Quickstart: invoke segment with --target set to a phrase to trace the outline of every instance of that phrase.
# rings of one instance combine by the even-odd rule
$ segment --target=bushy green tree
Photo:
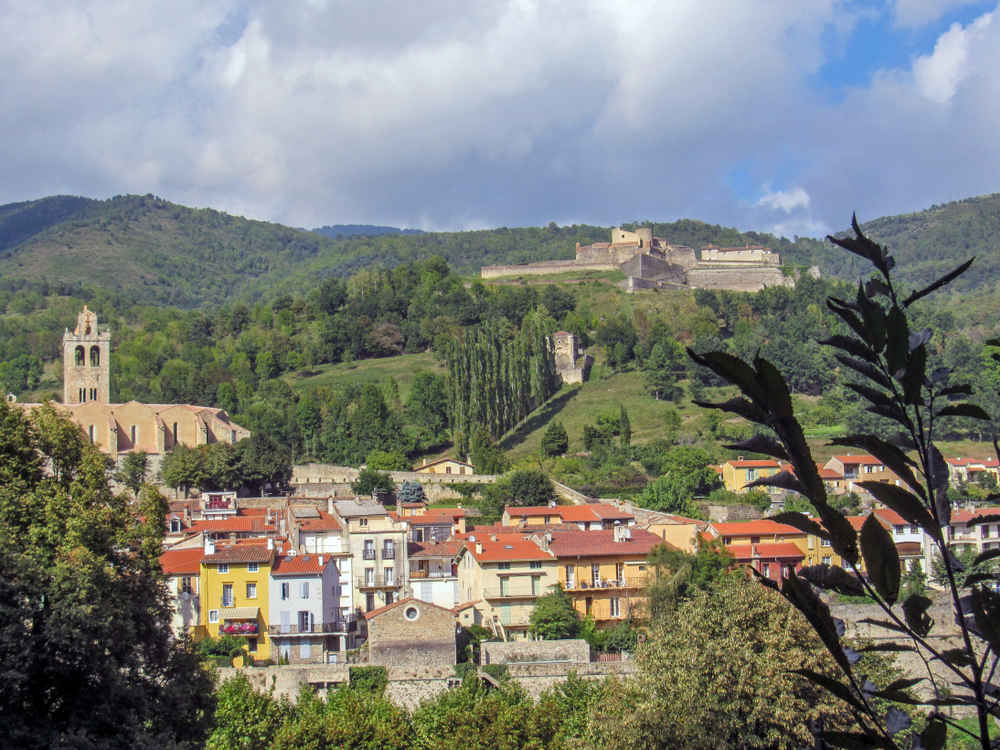
[[[369,468],[365,468],[360,471],[358,476],[351,486],[354,493],[359,496],[370,496],[377,491],[388,493],[394,492],[395,486],[389,474],[383,472],[379,472]]]
[[[560,585],[556,584],[552,592],[538,598],[529,618],[529,631],[539,638],[547,640],[573,638],[579,634],[581,626],[580,617],[573,605],[573,601]]]
[[[133,493],[137,493],[142,484],[146,481],[146,476],[148,469],[148,455],[143,451],[134,451],[125,455],[120,468],[115,476],[116,480],[130,489]]]
[[[105,748],[152,747],[197,748],[203,743],[213,711],[212,681],[186,643],[175,642],[170,631],[170,604],[159,566],[166,501],[153,490],[141,492],[137,500],[111,494],[107,459],[84,438],[80,430],[47,406],[36,410],[29,421],[21,411],[0,402],[0,616],[4,624],[0,638],[0,667],[5,679],[0,695],[0,747],[56,747]]]
[[[543,435],[541,443],[541,449],[543,454],[550,457],[562,455],[568,450],[568,435],[562,423],[558,421],[553,421],[546,429]]]

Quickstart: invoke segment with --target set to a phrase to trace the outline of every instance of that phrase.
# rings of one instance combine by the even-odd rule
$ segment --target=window
[[[233,607],[234,605],[233,584],[223,584],[222,589],[222,594],[221,598],[223,607]]]
[[[286,582],[282,582],[280,586],[280,596],[281,600],[285,600],[289,599],[290,595],[290,584]]]
[[[760,537],[758,536],[752,536],[751,539],[751,544],[759,544],[760,542]]]
[[[259,572],[259,563],[253,562],[252,563],[248,563],[247,568],[248,573],[255,573]]]
[[[591,566],[592,585],[596,587],[600,582],[600,565],[594,562]]]
[[[508,596],[510,592],[509,589],[509,577],[501,577],[499,580],[500,588],[499,592],[500,596]]]
[[[100,351],[99,347],[95,345],[91,347],[90,352],[90,363],[91,367],[100,367]]]
[[[609,599],[610,609],[610,616],[616,618],[621,616],[620,607],[620,601],[618,597],[613,597]]]
[[[257,587],[256,582],[248,582],[246,585],[246,599],[257,599]]]
[[[822,539],[821,542],[821,546],[824,547],[831,547],[831,540],[829,539]]]
[[[394,585],[394,567],[384,567],[384,581],[386,585]]]
[[[77,346],[75,350],[74,360],[75,366],[80,367],[84,366],[85,362],[85,351],[83,346]]]
[[[418,542],[424,542],[423,532],[423,528],[415,528],[413,531],[413,541]]]
[[[95,388],[91,388],[90,391],[91,397],[90,395],[91,400],[96,400],[97,398],[97,389]]]
[[[311,613],[307,610],[302,610],[297,613],[297,620],[298,632],[303,633],[312,631],[312,626],[311,628],[312,620]]]
[[[761,572],[764,577],[770,577],[770,563],[763,563]]]
[[[208,611],[208,620],[210,624],[218,623],[219,619],[219,610],[213,609]]]
[[[531,592],[532,596],[537,596],[539,593],[540,576],[531,576]]]
[[[569,590],[575,588],[575,565],[565,565],[566,586]]]
[[[414,621],[418,619],[420,615],[419,609],[414,606],[408,606],[404,612],[404,617],[409,621]]]
[[[93,443],[95,442],[95,428],[93,424],[88,427],[88,433],[90,442]]]
[[[730,545],[732,542],[732,537],[727,536],[723,536],[723,544],[726,545]]]
[[[541,561],[531,561],[529,565],[530,569],[541,569],[542,565]]]
[[[585,614],[588,615],[592,614],[593,598],[591,597],[585,597]]]
[[[178,423],[174,422],[172,426],[172,432],[173,444],[177,445],[178,439]]]
[[[305,581],[301,583],[301,599],[309,599],[309,581]]]
[[[395,559],[395,548],[394,541],[390,540],[385,540],[383,544],[383,551],[382,555],[383,559]]]
[[[365,527],[368,525],[368,519],[366,518],[360,518],[358,522],[360,526]]]
[[[365,612],[372,612],[375,608],[375,594],[369,591],[366,595],[366,603]]]
[[[228,563],[219,563],[217,567],[217,572],[220,574],[229,574],[229,567]]]
[[[170,522],[170,533],[179,533],[182,529],[182,524],[180,518],[172,518]]]
[[[256,653],[258,646],[258,640],[255,636],[247,639],[248,649],[252,653]]]
[[[510,567],[510,562],[502,562],[498,563],[498,569],[503,570],[509,570],[511,566]]]
[[[193,594],[192,577],[186,576],[181,578],[180,585],[180,590],[182,593]]]
[[[130,441],[133,446],[135,446],[137,439],[137,425],[132,425],[130,429]]]
[[[827,566],[831,564],[831,556],[823,556],[822,559],[822,564]]]
[[[368,539],[363,541],[363,560],[375,560],[375,553],[374,540]]]
[[[231,430],[230,439],[231,444],[235,444],[237,441],[237,434],[236,430]]]

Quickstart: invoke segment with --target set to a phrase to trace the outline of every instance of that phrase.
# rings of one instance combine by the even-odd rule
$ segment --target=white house
[[[340,574],[335,559],[325,554],[290,554],[277,556],[271,570],[269,589],[270,635],[274,659],[289,663],[320,663],[337,660],[337,654],[353,647],[353,634],[357,631],[354,619],[341,617],[339,605],[341,598]]]

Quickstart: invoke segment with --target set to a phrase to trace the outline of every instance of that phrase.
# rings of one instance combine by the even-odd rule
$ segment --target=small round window
[[[404,617],[410,621],[414,621],[418,618],[420,613],[418,608],[414,606],[408,606],[404,611]]]

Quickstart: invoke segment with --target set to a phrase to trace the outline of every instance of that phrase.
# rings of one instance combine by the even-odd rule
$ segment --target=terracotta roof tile
[[[625,541],[614,542],[614,529],[594,531],[582,531],[554,534],[548,548],[558,558],[584,556],[624,556],[635,555],[645,558],[653,548],[666,543],[658,536],[645,530],[630,528],[631,539]]]
[[[720,536],[771,535],[777,534],[782,535],[805,535],[803,532],[791,526],[766,519],[758,520],[726,522],[716,522],[710,523],[710,527],[714,529]]]
[[[198,575],[200,571],[200,563],[205,551],[201,547],[189,549],[169,550],[160,555],[160,562],[164,575]]]
[[[551,560],[553,555],[545,551],[525,534],[521,533],[508,533],[482,536],[475,534],[475,541],[470,540],[465,542],[466,549],[481,563],[517,561]],[[477,545],[481,545],[481,551],[477,552]]]
[[[741,562],[749,561],[758,557],[762,559],[804,559],[805,555],[797,546],[791,543],[762,543],[750,545],[736,545],[727,547],[727,551],[731,554],[736,561]]]
[[[464,545],[461,540],[456,539],[433,543],[421,543],[411,542],[408,546],[408,554],[410,558],[453,557],[457,554]]]
[[[292,556],[280,555],[275,558],[271,572],[272,576],[293,575],[320,575],[332,559],[330,555],[309,553],[307,554],[297,554]]]
[[[442,607],[426,601],[416,599],[412,597],[408,597],[363,614],[368,621],[375,617],[405,604],[415,603],[420,606],[431,607],[456,614],[456,610]]]
[[[319,518],[305,518],[297,519],[300,531],[338,531],[342,530],[342,526],[333,515],[325,511],[318,511]]]
[[[247,563],[254,562],[270,564],[275,552],[262,544],[250,545],[216,546],[215,554],[205,555],[202,559],[202,564],[234,563]]]

